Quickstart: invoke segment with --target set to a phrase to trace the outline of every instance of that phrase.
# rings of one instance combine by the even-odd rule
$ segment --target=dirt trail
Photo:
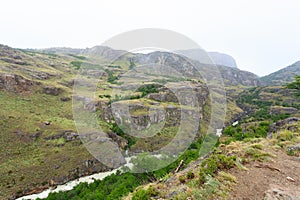
[[[233,175],[236,177],[238,182],[231,192],[228,199],[233,200],[259,200],[264,199],[268,200],[275,199],[284,199],[300,200],[300,157],[295,157],[289,156],[284,152],[280,150],[271,152],[277,156],[270,162],[266,162],[262,163],[258,162],[253,162],[245,166],[249,169],[248,171],[240,170],[235,168],[229,171]]]

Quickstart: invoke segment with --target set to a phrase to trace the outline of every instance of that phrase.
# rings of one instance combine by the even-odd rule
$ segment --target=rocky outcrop
[[[268,135],[268,136],[266,137],[271,138],[273,133],[277,133],[281,130],[286,129],[294,132],[298,130],[298,122],[300,122],[300,118],[292,117],[290,118],[284,119],[270,125]]]
[[[48,140],[53,140],[61,138],[64,138],[66,142],[71,141],[78,140],[79,138],[79,134],[73,131],[69,130],[65,131],[64,132],[49,136],[48,136],[43,139]]]
[[[238,68],[235,60],[232,56],[222,53],[216,52],[208,52],[208,54],[213,61],[216,65],[220,65],[234,68]]]
[[[125,149],[127,147],[128,143],[129,142],[125,139],[117,135],[117,134],[113,132],[109,132],[107,133],[110,138],[118,144],[118,145],[121,149]]]
[[[111,168],[109,168],[104,165],[99,161],[95,158],[92,159],[84,160],[78,167],[73,169],[74,170],[69,171],[69,175],[64,177],[54,177],[53,180],[55,184],[55,185],[59,185],[64,184],[69,181],[72,180],[77,179],[77,178],[89,175],[100,172],[103,172],[111,170]]]
[[[157,101],[162,102],[172,102],[179,103],[182,105],[187,105],[192,107],[199,106],[203,106],[205,102],[208,97],[209,93],[207,86],[203,84],[182,82],[183,83],[170,84],[166,87],[162,87],[160,88],[158,93],[153,93],[148,95],[147,98]]]
[[[183,82],[170,85],[168,87],[161,87],[157,93],[152,93],[145,96],[152,101],[148,101],[145,103],[137,101],[118,101],[113,103],[109,105],[104,101],[99,101],[95,107],[101,111],[99,117],[103,120],[107,122],[113,122],[115,121],[119,124],[127,123],[128,124],[136,124],[138,129],[142,127],[148,127],[152,124],[157,124],[164,121],[171,125],[177,126],[180,122],[181,113],[184,109],[180,107],[180,105],[189,107],[191,110],[196,107],[202,108],[208,98],[209,93],[208,89],[204,84],[196,83],[190,83]],[[170,105],[165,107],[161,107],[160,102],[167,102],[176,103],[174,106]],[[188,112],[188,108],[186,108],[186,112]],[[202,114],[199,115],[202,117]]]
[[[11,199],[16,199],[16,198],[28,195],[39,193],[45,190],[50,187],[55,187],[58,185],[62,185],[72,180],[74,180],[80,177],[86,176],[97,173],[102,172],[104,172],[112,170],[112,169],[104,165],[96,159],[94,158],[92,159],[83,160],[80,164],[80,165],[73,169],[68,172],[68,175],[64,176],[56,176],[49,180],[47,184],[43,186],[39,186],[34,188],[30,188],[11,196]],[[53,168],[59,169],[60,168],[60,164],[56,164]]]
[[[64,102],[70,101],[72,99],[69,97],[61,97],[60,100]]]
[[[175,51],[175,52],[185,56],[186,57],[193,60],[199,61],[200,63],[207,64],[211,64],[216,63],[209,54],[209,53],[205,51],[206,50],[199,48],[197,48],[195,49],[179,50]]]
[[[17,60],[22,58],[21,57],[16,55],[15,57],[14,55],[12,59],[8,58],[0,58],[0,60],[1,60],[8,63],[12,64],[23,65],[28,65],[28,63],[26,63],[28,62]],[[18,59],[16,59],[17,57]]]
[[[227,86],[236,86],[240,85],[249,86],[259,86],[261,85],[261,81],[260,81],[258,76],[250,72],[245,71],[234,68],[231,68],[223,66],[219,66],[219,69],[221,74],[223,78],[224,84]]]
[[[184,56],[176,54],[165,52],[155,52],[144,55],[144,54],[140,55],[140,54],[135,55],[134,59],[136,63],[143,65],[147,65],[156,64],[163,66],[167,66],[176,70],[177,71],[170,71],[169,74],[170,75],[180,74],[180,76],[185,77],[201,79],[205,78],[207,80],[216,80],[216,78],[220,78],[219,75],[224,79],[222,80],[226,86],[235,86],[239,85],[250,86],[257,86],[261,85],[260,81],[258,76],[250,72],[240,70],[236,68],[228,67],[220,65],[216,66],[212,64],[204,64],[197,61],[192,60]],[[202,76],[205,75],[205,77]]]
[[[277,106],[271,106],[269,109],[269,114],[273,115],[286,114],[296,114],[298,111],[299,110],[293,107],[289,107]]]
[[[286,149],[289,151],[296,151],[300,152],[300,144],[298,144],[296,145],[290,146]]]
[[[63,89],[52,86],[45,86],[43,89],[43,93],[56,96],[60,94],[62,91],[62,90]]]
[[[39,84],[35,82],[27,79],[22,76],[14,74],[0,74],[0,90],[3,89],[4,89],[11,92],[18,92],[18,93],[26,91],[30,91],[34,86]]]
[[[217,65],[227,66],[228,67],[237,68],[237,66],[236,62],[232,56],[223,53],[215,52],[206,52],[202,49],[190,49],[186,50],[183,50],[175,51],[191,59],[199,61],[200,63],[209,64],[213,63]]]

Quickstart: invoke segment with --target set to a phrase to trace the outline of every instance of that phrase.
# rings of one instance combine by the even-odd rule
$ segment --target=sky
[[[203,48],[207,51],[216,51],[228,54],[234,57],[240,69],[250,71],[261,76],[269,74],[300,60],[300,1],[296,0],[210,0],[203,1],[199,0],[125,0],[87,0],[83,1],[71,0],[0,0],[0,43],[17,48],[37,48],[60,47],[86,48],[101,44],[105,41],[118,34],[135,29],[144,28],[155,28],[168,29],[182,34],[197,42]]]

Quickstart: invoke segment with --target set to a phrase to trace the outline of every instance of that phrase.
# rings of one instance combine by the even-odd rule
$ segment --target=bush
[[[71,61],[71,63],[69,64],[73,65],[73,67],[77,70],[79,70],[83,62],[81,61]]]
[[[180,175],[179,178],[178,178],[181,183],[185,183],[186,179],[186,177],[182,175]]]
[[[153,188],[154,187],[150,187],[146,190],[144,189],[140,189],[135,192],[132,197],[132,200],[149,200],[152,198],[150,197],[156,196],[158,195],[158,191]]]
[[[134,188],[135,188],[143,183],[147,180],[147,176],[144,174],[135,174],[125,173],[120,175],[114,174],[105,178],[102,180],[97,180],[90,184],[82,183],[77,186],[72,190],[64,192],[55,193],[51,193],[46,199],[50,200],[54,200],[58,199],[62,200],[77,199],[101,199],[112,200],[119,199],[123,196],[129,194],[127,193],[133,192]]]
[[[158,88],[162,87],[161,86],[156,84],[150,84],[142,86],[137,90],[137,91],[142,93],[141,97],[143,97],[151,93],[158,93]]]
[[[115,84],[118,79],[118,76],[115,76],[112,71],[111,71],[107,69],[105,69],[105,71],[108,75],[108,77],[107,81],[112,84]]]
[[[286,85],[286,87],[290,89],[294,89],[298,91],[297,92],[296,97],[300,97],[300,76],[296,76],[294,77],[295,81]]]
[[[236,156],[227,156],[223,154],[216,154],[218,155],[213,155],[204,161],[203,160],[202,167],[202,172],[203,170],[205,174],[208,175],[214,176],[215,174],[218,170],[229,169],[235,166],[235,164]]]
[[[189,171],[186,176],[188,180],[189,179],[193,179],[195,176],[193,172]]]

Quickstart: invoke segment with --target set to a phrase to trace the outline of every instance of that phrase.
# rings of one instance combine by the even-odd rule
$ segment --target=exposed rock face
[[[35,51],[45,52],[43,53],[62,54],[66,54],[66,55],[70,54],[79,55],[96,56],[101,58],[107,60],[111,61],[118,58],[120,56],[127,53],[126,51],[122,50],[116,50],[106,46],[95,46],[91,48],[82,49],[66,48],[54,48],[40,49]]]
[[[148,95],[147,97],[156,101],[163,102],[174,102],[178,103],[180,101],[181,106],[182,105],[188,105],[193,107],[196,106],[203,106],[209,94],[207,86],[203,85],[204,84],[193,83],[192,85],[193,89],[191,91],[191,85],[188,84],[184,82],[182,83],[175,84],[171,84],[167,87],[169,88],[164,87],[160,88],[160,89],[159,93],[153,93]],[[195,95],[196,99],[195,100],[191,94]]]
[[[276,133],[281,130],[285,128],[286,129],[292,131],[297,131],[298,129],[298,122],[300,122],[300,118],[292,117],[290,118],[284,119],[270,125],[269,130],[268,138],[270,138],[272,137],[272,133]]]
[[[192,60],[180,55],[166,52],[154,52],[149,54],[143,55],[139,55],[139,54],[134,57],[135,61],[136,62],[142,65],[152,64],[156,64],[164,66],[168,66],[176,70],[181,76],[185,77],[202,79],[204,74],[207,80],[213,80],[217,78],[216,74],[216,70],[218,70],[226,86],[242,85],[249,86],[257,86],[261,85],[260,81],[258,76],[250,72],[240,70],[236,68],[229,67],[223,66],[217,66],[217,68],[213,65],[200,63],[200,62]],[[168,73],[172,75],[172,72]]]
[[[272,105],[269,109],[269,113],[272,115],[285,114],[296,114],[298,111],[298,109],[291,107],[274,106],[273,107]]]
[[[116,142],[121,149],[125,149],[125,148],[128,144],[127,140],[117,135],[117,134],[113,132],[109,132],[107,133],[110,138],[112,138],[112,140]]]
[[[191,59],[199,61],[201,63],[207,64],[211,64],[213,63],[217,65],[227,66],[228,67],[237,68],[236,62],[232,56],[225,54],[217,52],[206,52],[202,49],[190,49],[186,50],[182,50],[176,51],[176,52],[186,56],[187,57]]]
[[[58,177],[53,177],[53,179],[49,180],[49,186],[54,187],[52,186],[60,185],[64,184],[71,180],[77,179],[77,178],[100,172],[108,171],[111,170],[111,169],[105,166],[97,160],[95,159],[90,159],[82,162],[82,164],[76,168],[68,172],[70,173],[66,176]]]
[[[12,61],[12,63],[17,62],[22,62],[23,57],[19,54],[19,51],[8,46],[4,45],[1,45],[0,43],[0,57],[7,57],[5,58],[1,58],[1,60],[4,59],[3,61],[7,60],[8,61]]]
[[[207,99],[209,94],[208,89],[204,84],[194,83],[192,88],[185,83],[176,83],[176,85],[170,86],[167,88],[164,87],[160,88],[158,93],[152,93],[146,96],[148,99],[155,100],[149,104],[154,104],[152,105],[146,105],[141,102],[131,102],[127,103],[122,101],[113,103],[111,106],[107,106],[107,102],[101,101],[97,103],[96,107],[101,110],[100,117],[103,121],[111,122],[116,121],[119,125],[125,122],[135,124],[142,127],[148,127],[152,124],[156,124],[166,120],[171,124],[175,125],[179,125],[181,116],[182,108],[174,106],[168,106],[164,108],[160,107],[160,102],[172,102],[177,103],[180,101],[179,105],[183,105],[190,106],[192,110],[192,108],[198,106],[201,110]],[[123,119],[130,114],[130,122]],[[194,96],[190,94],[193,92]]]
[[[67,141],[69,141],[78,140],[79,138],[79,134],[70,130],[66,131],[64,131],[64,132],[49,136],[44,138],[44,139],[49,140],[53,140],[61,138],[63,138]]]
[[[0,60],[1,60],[8,63],[20,65],[28,65],[28,63],[26,62],[15,59],[17,57],[19,59],[21,59],[21,57],[16,56],[18,55],[14,56],[13,54],[12,59],[8,58],[1,58]]]
[[[127,52],[123,50],[116,50],[109,47],[103,46],[96,46],[94,47],[85,49],[80,52],[81,54],[86,55],[99,56],[111,61],[116,59],[123,55],[124,54],[128,53]]]
[[[217,52],[208,52],[208,54],[214,62],[215,64],[225,66],[234,68],[238,68],[235,60],[232,56],[225,54]]]
[[[60,94],[62,91],[62,89],[61,88],[57,88],[52,86],[45,86],[43,89],[43,93],[56,96]]]
[[[0,74],[0,90],[3,89],[4,89],[11,92],[17,92],[30,91],[36,83],[23,77],[19,75],[13,74]]]
[[[258,76],[250,72],[240,70],[233,68],[225,67],[221,67],[220,65],[219,69],[224,80],[224,84],[226,85],[235,86],[239,85],[250,86],[260,86],[261,84],[261,83]]]

